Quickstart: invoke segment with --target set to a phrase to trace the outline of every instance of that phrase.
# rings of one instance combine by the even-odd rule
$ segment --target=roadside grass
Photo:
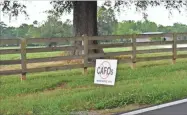
[[[117,72],[116,82],[115,86],[109,86],[97,85],[93,84],[94,76],[94,68],[89,68],[88,75],[82,75],[82,69],[69,70],[65,71],[47,72],[31,74],[27,74],[27,81],[20,82],[19,75],[5,76],[0,76],[0,114],[7,115],[21,115],[25,114],[30,115],[46,115],[57,114],[55,115],[70,114],[71,112],[88,111],[95,111],[99,114],[107,114],[107,113],[131,110],[137,108],[147,105],[151,105],[158,104],[183,98],[187,98],[187,73],[186,69],[187,65],[187,59],[177,59],[177,63],[174,65],[171,64],[171,60],[167,60],[146,62],[137,63],[136,69],[132,70],[128,64],[119,64]],[[63,55],[63,52],[47,52],[42,53],[38,53],[28,54],[28,58],[37,58],[57,56]],[[29,68],[36,67],[59,64],[64,64],[60,62],[52,62],[50,63],[44,63],[28,64]],[[138,54],[137,57],[148,57],[168,55],[173,55],[169,52],[166,53]],[[18,54],[9,54],[7,55],[2,55],[0,58],[2,60],[19,59],[20,55]],[[108,48],[103,51],[108,52],[127,51],[131,48]],[[7,67],[7,69],[15,67],[11,65],[12,66],[1,66],[2,68]],[[177,54],[186,54],[186,51],[181,51]],[[121,58],[128,57],[128,55],[126,56],[117,57],[118,59]],[[16,65],[15,68],[21,67],[20,65]],[[141,51],[145,48],[140,48]],[[117,108],[119,109],[112,109]]]
[[[187,97],[187,73],[186,69],[187,65],[187,59],[179,59],[175,65],[169,64],[171,62],[167,60],[163,61],[145,62],[137,63],[137,69],[131,70],[128,64],[122,64],[118,65],[117,75],[116,82],[115,86],[93,85],[94,73],[94,68],[89,69],[88,75],[82,75],[82,69],[52,72],[39,73],[33,74],[28,74],[27,81],[20,82],[19,75],[7,76],[0,76],[0,114],[10,115],[14,114],[19,115],[25,114],[32,115],[49,115],[54,114],[58,115],[65,114],[70,114],[70,112],[85,111],[93,111],[97,110],[110,109],[118,107],[124,107],[130,105],[151,105],[158,104],[179,99]]]

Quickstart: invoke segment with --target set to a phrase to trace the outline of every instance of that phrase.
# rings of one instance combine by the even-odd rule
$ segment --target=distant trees
[[[126,21],[120,22],[118,23],[117,28],[113,33],[119,35],[128,34],[132,34],[136,33],[137,34],[142,32],[138,29],[137,30],[137,26],[136,22],[129,20],[131,21]]]
[[[3,22],[0,22],[0,37],[2,37],[7,25]]]
[[[149,20],[141,21],[136,21],[138,22],[133,21],[129,20],[131,21],[127,21],[119,22],[117,28],[114,33],[117,34],[136,34],[144,32],[154,32],[158,31],[156,23],[148,21]]]
[[[112,9],[108,8],[109,9],[102,7],[98,9],[98,27],[99,35],[114,35],[133,34],[137,34],[147,32],[157,32],[155,31],[164,32],[187,32],[187,25],[179,23],[174,23],[172,26],[168,26],[158,25],[155,23],[147,20],[143,21],[138,21],[136,22],[131,20],[127,21],[118,22],[116,18]],[[23,24],[18,27],[8,27],[4,22],[0,22],[0,38],[5,38],[3,39],[10,38],[18,38],[22,37],[25,38],[43,38],[64,37],[69,37],[73,36],[73,26],[71,21],[70,20],[66,20],[65,22],[60,21],[57,17],[53,16],[48,16],[48,19],[42,24],[40,24],[36,21],[32,22],[34,23],[29,25],[27,24]],[[159,38],[154,38],[157,39]],[[187,38],[182,38],[185,39]]]
[[[73,27],[70,20],[67,20],[63,23],[62,21],[58,21],[55,17],[48,17],[48,19],[45,23],[40,26],[39,26],[37,21],[34,21],[33,24],[29,25],[27,24],[23,24],[18,27],[8,27],[2,22],[0,22],[0,38],[21,38],[19,37],[26,38],[39,38],[43,37],[47,38],[58,37],[68,37],[73,36],[73,30],[72,32]]]
[[[50,1],[53,6],[53,8],[56,13],[57,14],[61,15],[66,12],[69,13],[73,10],[73,20],[74,36],[81,36],[83,35],[94,36],[98,35],[97,20],[97,1],[66,1],[62,0],[64,1]],[[120,11],[120,6],[128,8],[133,5],[136,7],[136,11],[143,11],[144,17],[145,18],[148,16],[145,12],[149,6],[154,7],[163,5],[164,7],[170,11],[173,9],[177,9],[179,12],[181,8],[182,8],[186,6],[186,2],[181,1],[147,1],[149,0],[139,1],[125,0],[115,1],[113,5],[110,0],[108,0],[102,5],[105,6],[113,7],[119,11]],[[26,10],[26,6],[18,2],[19,1],[6,1],[0,2],[0,4],[2,7],[1,11],[4,13],[9,14],[11,18],[11,16],[17,16],[21,13],[28,15],[27,14]],[[103,49],[96,49],[92,50],[89,50],[89,53],[99,53],[103,52]],[[82,50],[77,49],[73,51],[72,50],[72,54],[77,55],[82,54]],[[89,45],[98,44],[98,43],[99,42],[95,41],[93,42],[89,42]],[[75,45],[79,45],[82,43],[79,41],[75,41],[74,43]]]
[[[114,10],[111,8],[107,8],[103,6],[101,7],[99,7],[98,10],[97,14],[97,18],[98,24],[97,22],[98,28],[98,34],[101,35],[112,35],[115,30],[116,30],[118,22],[115,16]]]
[[[61,21],[59,21],[57,17],[52,16],[48,16],[48,18],[46,22],[41,26],[41,37],[49,38],[56,37],[68,37],[73,36],[73,27],[70,20],[66,20],[64,23]]]

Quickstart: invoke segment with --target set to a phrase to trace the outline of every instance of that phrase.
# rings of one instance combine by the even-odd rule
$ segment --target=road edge
[[[133,111],[120,114],[118,115],[135,115],[147,112],[159,109],[167,107],[176,105],[180,104],[185,103],[187,102],[187,99],[183,99],[181,100],[175,101],[163,104],[158,105],[151,107],[146,108]]]

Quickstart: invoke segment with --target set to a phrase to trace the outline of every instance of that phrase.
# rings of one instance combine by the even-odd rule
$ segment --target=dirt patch
[[[146,105],[134,104],[129,104],[131,105],[126,105],[124,106],[111,109],[108,109],[96,111],[101,115],[116,115],[126,112],[139,109],[147,107],[151,106],[150,105]]]
[[[64,89],[67,83],[68,82],[62,82],[64,83],[57,84],[56,87],[46,89],[45,91],[50,91],[58,89]]]
[[[79,115],[118,115],[123,113],[126,112],[139,109],[151,106],[149,105],[144,105],[136,104],[132,104],[130,105],[126,105],[124,106],[111,109],[97,110],[85,111],[73,112],[69,115],[76,115],[74,114]]]
[[[50,88],[40,89],[36,90],[35,93],[37,92],[41,92],[45,93],[54,91],[58,89],[65,89],[67,82],[63,82],[61,83],[60,83],[55,86],[51,86]],[[25,93],[21,94],[17,94],[16,96],[20,97],[29,96],[27,95],[32,95],[32,93]]]
[[[80,64],[82,63],[82,59],[72,59],[72,60],[56,61],[47,62],[35,63],[31,63],[27,64],[27,67],[28,69],[33,68],[47,67],[58,66],[71,65],[76,64]],[[21,69],[21,65],[19,64],[15,64],[17,65],[3,65],[0,69],[0,71],[10,70],[14,70]],[[121,56],[117,56],[114,58],[119,59],[129,59],[130,56],[128,55],[119,55]]]
[[[95,111],[88,111],[90,112],[86,111],[81,111],[79,112],[71,112],[70,115],[101,115],[101,114]]]
[[[78,59],[74,59],[76,60],[72,60],[58,61],[46,62],[42,63],[44,62],[40,63],[35,63],[26,65],[28,66],[28,68],[32,68],[45,67],[59,66],[69,65],[76,64],[81,64],[82,62],[82,60]]]
[[[80,59],[76,59],[74,60],[57,61],[47,62],[35,63],[31,63],[27,64],[27,67],[28,69],[33,68],[47,67],[58,66],[70,65],[75,64],[81,64],[82,62],[82,60]],[[0,71],[10,70],[14,70],[21,69],[21,65],[17,64],[18,65],[3,65],[0,69]]]
[[[0,71],[13,70],[21,69],[21,65],[17,64],[13,65],[2,65],[1,64]]]

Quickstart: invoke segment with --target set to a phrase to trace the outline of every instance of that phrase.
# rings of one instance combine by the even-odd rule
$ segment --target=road
[[[137,114],[138,115],[187,115],[187,103],[182,103],[184,104],[175,105],[168,107],[167,107],[160,109],[155,110],[143,113]]]
[[[141,109],[137,110],[124,113],[120,114],[121,115],[187,115],[187,99],[182,99],[184,100],[180,100],[172,102],[159,105],[151,107]]]

